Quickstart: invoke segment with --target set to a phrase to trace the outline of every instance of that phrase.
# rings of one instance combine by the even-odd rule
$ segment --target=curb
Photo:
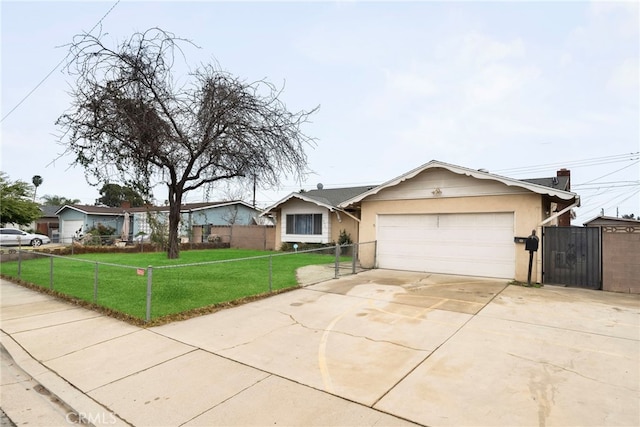
[[[67,418],[69,425],[116,426],[129,426],[131,425],[81,391],[41,363],[35,359],[26,351],[8,334],[3,331],[1,337],[0,350],[5,352],[15,365],[32,379],[39,393],[48,396],[52,402],[59,406],[68,413]]]

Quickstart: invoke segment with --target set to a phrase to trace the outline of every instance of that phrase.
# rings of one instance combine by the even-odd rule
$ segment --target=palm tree
[[[53,195],[45,195],[41,197],[44,205],[55,206],[61,206],[65,205],[78,204],[81,202],[80,199],[73,199],[67,198],[63,196]]]
[[[37,189],[43,182],[43,178],[39,175],[34,175],[32,179],[32,182],[35,188],[33,198],[34,203],[35,201]]]

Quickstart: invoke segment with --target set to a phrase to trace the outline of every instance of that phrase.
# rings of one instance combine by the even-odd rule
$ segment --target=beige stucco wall
[[[274,214],[275,223],[275,250],[280,250],[282,242],[282,219],[281,212],[280,210],[276,210],[273,214]]]
[[[493,196],[461,197],[432,197],[424,199],[363,201],[361,205],[361,222],[359,230],[359,242],[376,241],[376,219],[378,214],[425,214],[514,212],[514,237],[526,237],[530,235],[532,230],[536,228],[537,236],[541,236],[541,229],[537,226],[543,220],[543,205],[542,196],[532,193],[510,194]],[[526,281],[529,258],[528,252],[524,250],[524,244],[514,243],[514,250],[516,254],[516,280]],[[369,268],[373,267],[376,250],[372,247],[362,247],[360,253],[360,261],[363,267]],[[541,282],[541,249],[536,254],[532,279]]]
[[[341,230],[344,230],[350,235],[353,242],[358,242],[358,222],[354,219],[343,212],[330,212],[331,222],[331,233],[330,242],[338,242]]]

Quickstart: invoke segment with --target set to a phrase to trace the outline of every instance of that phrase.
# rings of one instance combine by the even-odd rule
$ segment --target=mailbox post
[[[537,252],[539,245],[539,239],[536,235],[535,228],[529,237],[527,237],[525,244],[525,248],[529,253],[528,280],[527,278],[528,285],[531,285],[531,278],[533,261],[534,253]]]

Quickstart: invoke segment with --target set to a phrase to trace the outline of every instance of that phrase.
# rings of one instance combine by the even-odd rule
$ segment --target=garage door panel
[[[481,214],[469,214],[379,215],[378,220],[378,265],[382,268],[399,269],[443,273],[512,278],[515,271],[515,250],[513,241],[514,225],[513,213],[485,213]]]
[[[78,230],[81,230],[84,224],[84,220],[66,220],[62,221],[60,233],[60,243],[70,243]]]

